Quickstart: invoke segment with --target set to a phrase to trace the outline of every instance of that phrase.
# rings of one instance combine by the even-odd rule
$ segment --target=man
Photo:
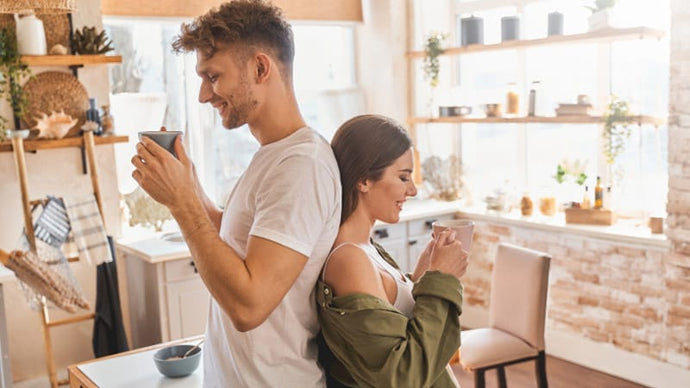
[[[316,361],[317,351],[314,339],[318,331],[313,289],[338,230],[341,192],[337,164],[328,143],[305,124],[298,108],[292,84],[294,46],[291,28],[283,18],[280,10],[260,0],[236,0],[222,5],[182,27],[182,33],[172,45],[178,51],[196,51],[197,72],[202,79],[199,95],[200,102],[210,104],[218,110],[225,128],[234,129],[246,123],[261,146],[231,194],[222,213],[204,194],[180,138],[176,139],[175,148],[179,160],[145,137],[137,146],[137,154],[132,158],[134,179],[156,200],[168,207],[179,225],[201,276],[212,296],[204,348],[204,387],[321,387],[325,385],[323,373]]]

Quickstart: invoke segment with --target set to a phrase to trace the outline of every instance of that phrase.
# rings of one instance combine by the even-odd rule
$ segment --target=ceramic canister
[[[47,51],[46,44],[46,39],[42,21],[36,17],[32,10],[22,11],[14,16],[16,24],[17,47],[19,53],[23,55],[46,55]]]
[[[476,17],[472,16],[470,17],[461,19],[461,28],[460,32],[461,38],[461,45],[479,44],[483,44],[483,19]]]
[[[563,14],[558,12],[553,12],[548,14],[548,36],[559,35],[563,35]]]
[[[520,39],[519,34],[519,18],[516,16],[507,16],[501,18],[501,41],[507,41]]]

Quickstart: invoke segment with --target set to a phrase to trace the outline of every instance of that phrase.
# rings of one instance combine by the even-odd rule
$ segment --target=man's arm
[[[208,289],[239,331],[248,331],[260,325],[278,305],[298,277],[307,261],[307,257],[295,251],[269,240],[253,236],[249,237],[247,256],[243,261],[233,249],[220,239],[216,229],[208,218],[199,223],[204,211],[199,202],[199,207],[191,211],[190,210],[172,212],[178,222],[200,274]]]
[[[214,298],[228,315],[237,329],[241,331],[251,330],[263,322],[283,298],[302,270],[307,260],[306,256],[274,242],[261,238],[250,236],[244,261],[217,233],[221,218],[214,219],[214,215],[220,215],[219,211],[208,210],[211,201],[200,192],[192,163],[186,154],[180,138],[176,139],[175,148],[179,160],[145,136],[137,146],[137,154],[131,159],[136,169],[132,175],[142,188],[155,200],[168,207],[178,223],[202,278]]]

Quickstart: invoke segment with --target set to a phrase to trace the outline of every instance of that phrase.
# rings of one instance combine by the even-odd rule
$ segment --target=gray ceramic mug
[[[177,156],[174,150],[174,143],[177,136],[182,134],[182,131],[143,131],[138,133],[139,138],[140,142],[143,136],[149,137],[151,139],[159,145],[164,148],[174,156],[177,158]]]

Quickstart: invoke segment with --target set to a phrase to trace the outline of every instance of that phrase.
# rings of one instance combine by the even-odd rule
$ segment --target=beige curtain
[[[223,0],[198,0],[194,1],[182,0],[164,0],[152,1],[130,0],[102,0],[102,15],[121,16],[190,17],[195,17],[224,2]],[[361,0],[273,0],[273,3],[283,9],[287,18],[291,20],[330,21],[342,21],[359,22],[363,21]]]

